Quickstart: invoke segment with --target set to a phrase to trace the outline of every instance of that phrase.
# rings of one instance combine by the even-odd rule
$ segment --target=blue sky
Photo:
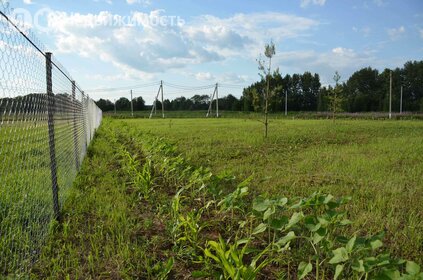
[[[277,46],[274,64],[283,75],[308,71],[319,73],[323,84],[331,83],[334,72],[339,71],[344,81],[355,71],[363,67],[371,66],[379,69],[399,67],[409,60],[421,60],[423,56],[423,1],[368,0],[364,1],[342,0],[230,0],[118,0],[75,0],[71,1],[11,0],[11,7],[28,9],[32,16],[39,15],[41,25],[32,24],[34,31],[91,97],[115,99],[128,94],[127,90],[110,92],[94,92],[89,90],[94,89],[153,83],[160,80],[170,83],[189,86],[198,86],[219,83],[240,86],[222,87],[220,95],[233,94],[240,97],[242,88],[259,78],[256,60],[262,51],[266,42],[273,40]],[[165,87],[165,98],[172,99],[181,95],[210,94],[210,90],[196,91],[184,91]],[[143,96],[150,104],[157,90],[156,85],[134,89],[134,96]]]

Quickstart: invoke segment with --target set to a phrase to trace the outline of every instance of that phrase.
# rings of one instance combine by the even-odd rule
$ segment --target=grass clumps
[[[228,172],[214,173],[207,168],[193,166],[178,153],[176,147],[167,143],[164,139],[142,132],[122,122],[106,121],[99,131],[73,193],[64,210],[64,223],[54,229],[55,233],[43,252],[43,257],[33,272],[34,278],[66,279],[90,278],[135,279],[185,279],[190,278],[237,279],[421,279],[423,275],[417,263],[391,257],[383,244],[384,233],[373,235],[345,234],[352,223],[349,219],[348,208],[351,197],[336,197],[318,191],[303,198],[269,194],[257,195],[252,192],[253,177],[241,182]]]

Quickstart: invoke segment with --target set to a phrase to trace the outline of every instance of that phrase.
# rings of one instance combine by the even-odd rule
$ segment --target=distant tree
[[[261,96],[263,95],[258,92],[260,91],[255,88],[253,88],[251,92],[252,105],[255,112],[259,112],[260,111],[262,107],[261,106]]]
[[[266,79],[267,87],[266,85],[265,98],[264,97],[265,102],[264,110],[265,116],[264,122],[265,130],[265,138],[267,138],[268,134],[268,109],[270,93],[270,85],[271,73],[272,59],[276,52],[275,51],[275,46],[273,42],[269,43],[271,44],[266,44],[264,53],[265,55],[268,59],[268,65],[266,65],[266,62],[260,58],[258,61],[259,66],[259,70],[261,71],[260,75]]]
[[[134,111],[141,111],[145,109],[145,102],[143,98],[141,97],[137,97],[133,99],[133,105]]]
[[[223,110],[236,111],[240,110],[240,102],[234,95],[230,94],[228,95],[222,100],[224,105],[225,106],[221,106],[225,109]]]
[[[292,104],[291,108],[295,111],[299,111],[303,110],[302,104],[304,104],[303,99],[303,97],[301,87],[301,74],[293,74],[291,79],[290,82],[290,95],[291,99],[289,103]]]
[[[161,112],[162,108],[162,104],[161,101],[157,100],[155,101],[156,103],[156,113],[157,111]]]
[[[320,112],[325,112],[330,110],[330,103],[329,105],[330,100],[330,96],[333,89],[330,85],[329,87],[324,87],[320,88],[318,96],[317,105],[317,111]]]
[[[286,86],[284,85],[284,81],[279,71],[279,69],[276,69],[271,76],[270,86],[271,90],[269,100],[269,106],[268,110],[272,111],[273,112],[281,111],[283,108],[284,93],[283,91]]]
[[[423,60],[421,61],[417,61],[409,62],[405,63],[403,70],[403,76],[404,98],[404,105],[406,110],[413,111],[421,110],[421,104],[423,104]]]
[[[112,111],[114,110],[114,105],[110,100],[106,99],[100,99],[94,103],[98,104],[97,105],[103,112]]]
[[[313,75],[309,72],[305,72],[301,77],[300,80],[300,84],[302,96],[302,102],[301,107],[303,111],[315,111],[317,108],[317,97],[319,92],[320,86],[320,81],[318,74]]]
[[[171,102],[172,109],[175,110],[192,110],[193,108],[193,103],[190,99],[186,99],[186,98],[182,96],[175,99]]]
[[[131,101],[124,97],[121,97],[120,99],[116,101],[116,109],[119,111],[129,111],[131,108]]]
[[[246,111],[253,111],[257,112],[261,110],[262,106],[262,93],[264,89],[264,80],[260,81],[262,82],[257,82],[254,84],[243,90],[243,110]]]
[[[166,110],[173,110],[171,101],[169,99],[165,99],[164,102],[164,106]]]
[[[372,111],[378,111],[379,109],[380,98],[379,93],[381,86],[378,70],[367,67],[355,72],[348,80],[344,88],[345,92],[346,102],[346,110],[351,112]]]
[[[190,99],[192,103],[192,109],[195,110],[207,110],[209,102],[210,102],[210,96],[208,95],[194,95],[194,96],[190,98]]]

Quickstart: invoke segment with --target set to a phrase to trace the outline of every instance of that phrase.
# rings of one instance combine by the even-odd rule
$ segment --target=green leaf
[[[370,243],[372,250],[375,250],[383,246],[383,245],[382,241],[381,241],[377,239],[375,240],[370,242]]]
[[[303,279],[309,273],[312,271],[312,264],[310,263],[301,262],[299,265],[298,270],[298,279]]]
[[[267,220],[269,217],[275,213],[275,208],[273,205],[271,206],[267,209],[263,215],[263,220]]]
[[[279,199],[276,203],[277,206],[281,207],[285,206],[288,202],[288,198],[284,198],[286,197]]]
[[[317,233],[314,233],[312,240],[313,244],[318,244],[324,237],[324,235],[320,235],[320,234],[316,232]]]
[[[208,273],[204,271],[193,271],[191,274],[193,278],[206,278],[210,276],[209,273]]]
[[[291,216],[291,217],[287,226],[287,228],[290,228],[299,222],[304,216],[302,212],[297,212],[295,213]]]
[[[312,216],[306,216],[304,220],[305,226],[312,232],[314,232],[318,230],[321,226],[321,224],[315,221],[314,217]]]
[[[336,267],[334,278],[334,280],[338,279],[338,278],[341,274],[344,268],[344,265],[338,264]]]
[[[347,253],[351,253],[354,247],[356,239],[356,236],[355,236],[351,238],[346,245],[346,250],[349,252]]]
[[[324,202],[322,203],[327,204],[334,198],[334,196],[329,194],[329,195],[326,196]]]
[[[247,225],[247,221],[242,221],[238,222],[240,228],[243,228]]]
[[[344,226],[352,224],[352,222],[350,220],[346,219],[345,219],[341,221],[340,224],[340,225]]]
[[[321,217],[317,217],[318,220],[321,226],[322,227],[326,228],[329,224],[329,223],[330,222],[325,219]]]
[[[330,201],[326,204],[329,210],[331,210],[335,209],[340,206],[340,203],[334,201]]]
[[[411,275],[417,275],[420,271],[420,266],[416,263],[411,261],[407,261],[406,266],[406,272]]]
[[[337,236],[336,235],[335,240],[341,243],[342,244],[347,244],[349,240],[347,237],[343,236]]]
[[[385,270],[380,273],[381,274],[379,278],[377,279],[386,279],[393,280],[402,279],[401,276],[400,272],[397,270],[394,269],[390,270]]]
[[[277,243],[279,245],[284,245],[291,241],[292,240],[296,238],[296,236],[294,232],[292,231],[290,231],[287,235],[280,239]]]
[[[256,235],[259,234],[263,232],[267,229],[267,225],[263,223],[260,224],[253,230],[252,235]]]
[[[270,224],[271,228],[278,230],[280,230],[288,223],[288,219],[287,217],[283,217],[279,219],[272,219]]]
[[[365,272],[365,269],[363,260],[357,260],[359,261],[355,261],[352,266],[352,269],[358,272]]]
[[[221,263],[218,257],[213,254],[212,254],[210,250],[206,248],[204,251],[204,253],[207,257],[211,258],[217,262],[217,263]]]
[[[260,212],[262,212],[266,210],[270,205],[270,201],[268,199],[264,200],[263,198],[258,198],[254,201],[253,206],[253,210]]]
[[[246,244],[251,240],[247,238],[243,238],[245,239],[241,239],[237,240],[235,244],[237,245],[235,246],[238,246],[244,244]]]
[[[333,258],[328,262],[331,264],[336,264],[347,261],[349,258],[348,253],[346,249],[347,248],[341,247],[333,251],[333,255],[334,254]]]
[[[303,199],[301,200],[297,203],[291,206],[290,208],[292,209],[296,209],[300,208],[305,204],[305,200]]]

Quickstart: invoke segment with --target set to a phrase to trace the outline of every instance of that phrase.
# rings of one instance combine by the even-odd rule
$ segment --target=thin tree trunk
[[[268,134],[268,102],[269,94],[270,80],[268,76],[267,81],[267,86],[265,102],[265,138],[267,138]]]
[[[265,137],[266,139],[268,136],[268,105],[270,86],[270,80],[271,62],[271,57],[269,60],[269,67],[267,75],[267,86],[265,100]]]
[[[333,108],[333,122],[335,122],[335,116],[337,104],[337,95],[336,88],[334,89],[334,93]]]

